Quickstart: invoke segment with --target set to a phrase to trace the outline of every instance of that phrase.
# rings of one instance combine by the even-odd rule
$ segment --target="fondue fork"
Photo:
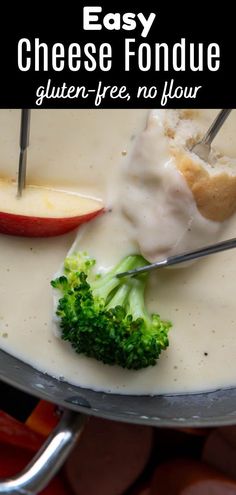
[[[20,138],[20,150],[19,161],[18,174],[18,178],[17,197],[22,197],[22,192],[25,187],[26,177],[27,154],[27,149],[29,145],[30,122],[30,109],[21,109],[21,115]]]
[[[213,140],[219,131],[232,110],[233,109],[224,109],[220,111],[215,119],[202,139],[191,148],[191,151],[200,157],[203,161],[208,161],[209,156],[211,149],[211,144]]]
[[[232,238],[227,240],[206,246],[192,251],[188,251],[177,255],[171,256],[157,262],[150,264],[145,265],[136,269],[120,273],[116,275],[119,278],[127,276],[134,276],[146,272],[175,265],[207,256],[212,254],[231,249],[236,247],[236,238]]]

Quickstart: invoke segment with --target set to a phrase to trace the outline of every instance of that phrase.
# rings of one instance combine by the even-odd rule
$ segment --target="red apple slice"
[[[0,232],[5,234],[30,237],[46,237],[64,234],[74,229],[83,223],[93,218],[103,211],[103,205],[101,201],[88,197],[83,196],[77,193],[53,189],[41,186],[27,186],[24,190],[21,198],[17,198],[16,193],[17,188],[15,183],[3,180],[0,180]]]

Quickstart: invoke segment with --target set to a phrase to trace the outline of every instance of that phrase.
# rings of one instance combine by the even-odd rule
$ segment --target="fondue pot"
[[[90,415],[118,421],[143,424],[159,427],[203,427],[236,424],[236,387],[231,389],[223,389],[208,393],[179,395],[141,396],[104,393],[72,385],[35,370],[33,367],[5,352],[0,349],[0,380],[18,389],[37,397],[56,404],[61,412],[61,418],[57,426],[28,466],[19,474],[10,479],[0,480],[0,494],[14,494],[18,493],[27,495],[36,494],[42,490],[60,467],[75,444],[82,430],[85,419]],[[54,164],[54,174],[58,169],[58,162],[55,157]],[[128,122],[131,130],[133,124],[130,119]],[[58,132],[59,137],[63,129],[59,127]],[[112,142],[110,134],[105,139]],[[108,148],[105,153],[110,156]],[[107,366],[107,374],[111,370]],[[55,135],[53,142],[57,142]],[[9,311],[14,311],[10,306]],[[123,124],[123,118],[119,125]],[[114,127],[111,133],[115,133]],[[84,131],[80,135],[84,137]],[[63,119],[63,126],[66,125]],[[78,182],[80,178],[78,174]]]
[[[86,416],[92,415],[114,420],[160,427],[189,427],[229,425],[236,423],[236,388],[219,390],[212,392],[200,394],[149,396],[136,396],[112,394],[81,388],[53,378],[36,370],[18,359],[0,350],[0,379],[13,386],[37,397],[57,404],[62,412],[61,420],[34,458],[22,473],[8,480],[0,481],[0,494],[35,494],[41,491],[61,466],[81,433]]]

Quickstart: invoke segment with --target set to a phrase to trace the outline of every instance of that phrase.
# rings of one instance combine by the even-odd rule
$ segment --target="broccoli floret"
[[[145,308],[144,295],[148,274],[144,273],[132,278],[117,278],[115,274],[145,265],[147,261],[140,255],[131,255],[126,257],[106,274],[96,274],[94,267],[95,261],[85,253],[79,252],[65,259],[64,275],[52,281],[51,285],[62,293],[56,312],[60,319],[60,324],[62,331],[61,336],[63,340],[69,341],[77,353],[92,357],[105,363],[112,365],[116,364],[129,369],[138,369],[147,367],[155,364],[162,350],[166,349],[168,345],[168,331],[171,326],[170,321],[163,321],[158,314],[149,314]]]

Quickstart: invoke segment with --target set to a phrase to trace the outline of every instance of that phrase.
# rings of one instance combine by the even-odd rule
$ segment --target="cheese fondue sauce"
[[[147,126],[138,139],[130,158],[127,162],[124,172],[122,194],[118,199],[118,204],[121,204],[122,212],[129,220],[134,230],[133,237],[138,243],[139,251],[149,262],[154,262],[164,258],[187,250],[191,250],[215,241],[222,226],[220,222],[210,221],[203,217],[198,210],[192,194],[182,174],[176,166],[176,159],[171,154],[171,139],[166,135],[166,131],[163,125],[163,115],[175,112],[159,110],[151,113],[148,118]],[[178,124],[186,127],[189,122],[190,129],[184,129],[184,135],[188,131],[192,137],[195,137],[194,128],[190,123],[194,121],[187,119],[179,119]],[[176,139],[179,134],[176,130]]]
[[[127,218],[121,214],[120,197],[125,194],[122,175],[134,148],[136,137],[145,128],[148,111],[144,110],[40,110],[32,112],[31,144],[29,152],[28,183],[61,186],[104,199],[110,210],[104,215],[80,229],[76,240],[76,231],[64,236],[47,239],[28,239],[0,235],[0,347],[38,369],[77,385],[84,387],[116,393],[149,394],[195,392],[236,385],[236,319],[235,315],[236,251],[232,250],[199,261],[188,268],[162,271],[152,274],[148,288],[147,301],[150,311],[160,312],[161,317],[173,320],[173,328],[170,332],[170,347],[162,355],[156,366],[138,371],[131,371],[109,366],[76,354],[67,343],[60,340],[55,334],[52,323],[52,294],[50,282],[70,247],[75,242],[73,249],[85,249],[97,259],[100,269],[106,269],[126,254],[137,251],[135,231]],[[18,160],[19,111],[0,110],[0,176],[15,177]],[[232,113],[214,144],[222,154],[236,157],[236,143],[234,139],[236,128],[236,112]],[[195,117],[200,129],[205,130],[215,115],[215,111],[206,110],[197,112]],[[220,238],[234,237],[236,230],[236,217],[225,224]]]

